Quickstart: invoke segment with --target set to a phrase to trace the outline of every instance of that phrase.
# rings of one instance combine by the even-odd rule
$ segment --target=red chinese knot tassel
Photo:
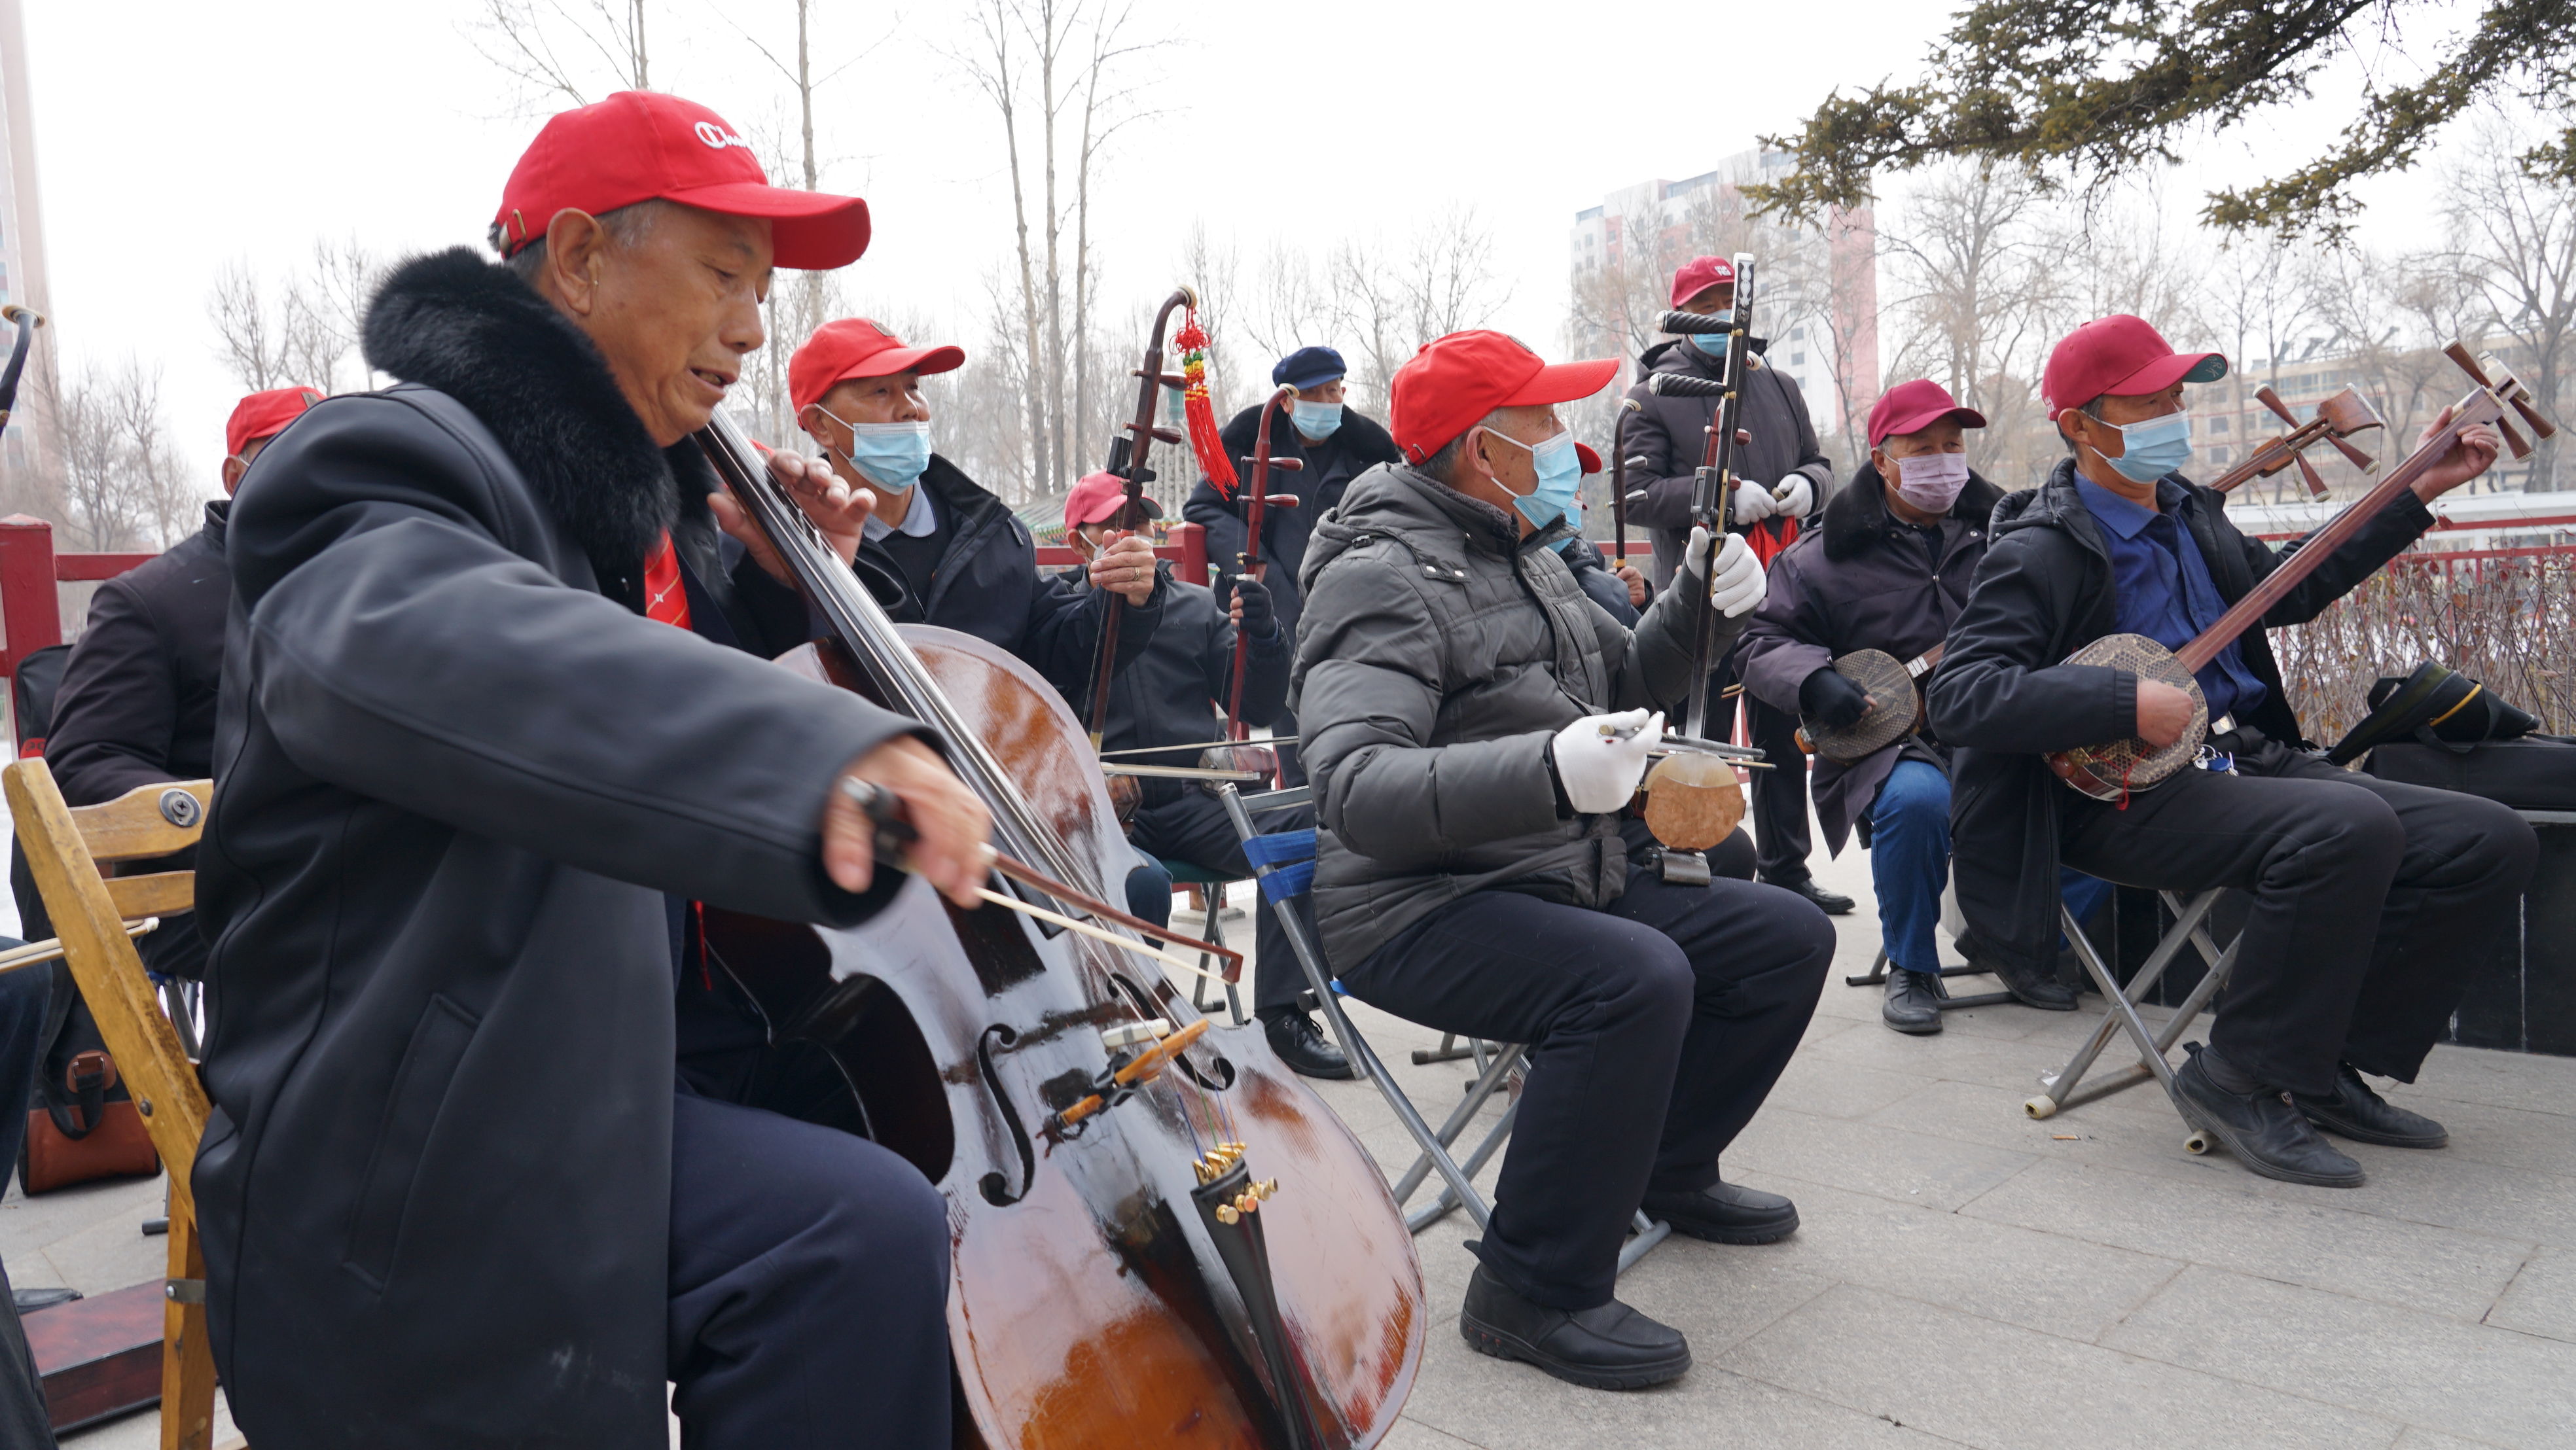
[[[1185,325],[1173,340],[1182,353],[1182,370],[1185,381],[1184,398],[1188,435],[1203,470],[1222,498],[1232,498],[1238,479],[1220,435],[1207,378],[1207,336],[1196,322],[1194,309],[1185,317]]]

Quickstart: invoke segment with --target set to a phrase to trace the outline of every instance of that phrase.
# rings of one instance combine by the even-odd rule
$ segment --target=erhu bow
[[[1636,398],[1623,398],[1614,418],[1612,433],[1612,480],[1610,492],[1614,527],[1614,545],[1616,552],[1612,562],[1614,572],[1627,566],[1627,526],[1626,521],[1627,495],[1626,472],[1629,459],[1626,455],[1623,434],[1626,414],[1643,412],[1643,405]]]
[[[1296,508],[1300,500],[1287,494],[1273,499],[1268,493],[1268,475],[1274,470],[1297,473],[1303,469],[1302,459],[1274,459],[1271,452],[1272,423],[1296,396],[1296,388],[1282,384],[1265,404],[1259,419],[1253,455],[1249,458],[1250,480],[1245,509],[1246,550],[1238,556],[1236,574],[1261,582],[1266,572],[1260,557],[1266,506]],[[1249,648],[1248,635],[1238,627],[1231,662],[1225,736],[1230,740],[1242,740],[1248,737],[1249,725],[1240,717]]]
[[[2372,456],[2346,441],[2352,434],[2385,427],[2383,417],[2355,388],[2346,387],[2319,403],[2314,418],[2300,423],[2270,386],[2257,387],[2254,397],[2292,429],[2254,447],[2243,461],[2208,485],[2222,494],[2258,477],[2269,477],[2296,463],[2310,497],[2323,500],[2328,490],[2320,474],[2304,455],[2304,450],[2320,441],[2329,443],[2357,468],[2366,471],[2375,466]]]
[[[2517,416],[2541,439],[2557,430],[2533,403],[2527,387],[2491,355],[2474,358],[2455,340],[2444,351],[2476,385],[2451,411],[2450,419],[2374,487],[2281,557],[2277,566],[2205,630],[2177,651],[2139,634],[2111,634],[2095,640],[2072,655],[2067,663],[2115,667],[2186,691],[2193,706],[2192,720],[2175,743],[2155,749],[2137,737],[2047,754],[2048,767],[2078,793],[2107,802],[2124,802],[2129,794],[2164,782],[2194,760],[2209,730],[2208,707],[2195,676],[2245,631],[2259,627],[2271,609],[2384,507],[2405,492],[2473,426],[2492,425],[2514,458],[2528,457],[2534,444],[2513,426]]]

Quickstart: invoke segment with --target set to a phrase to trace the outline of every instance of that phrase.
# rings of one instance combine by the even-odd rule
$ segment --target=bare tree
[[[336,243],[316,242],[307,268],[273,288],[239,258],[220,270],[207,298],[207,313],[217,336],[216,357],[247,391],[299,385],[337,392],[344,385],[372,387],[376,378],[363,359],[361,343],[365,312],[385,265],[353,238]]]
[[[465,28],[476,50],[519,83],[531,108],[551,107],[559,98],[574,106],[585,105],[612,91],[650,88],[644,0],[483,0],[477,20]]]
[[[2052,327],[2062,317],[2062,257],[2053,244],[2038,190],[2028,175],[1997,163],[1952,167],[1910,197],[1900,228],[1888,234],[1889,253],[1900,289],[1891,309],[1904,330],[1893,356],[1890,376],[1930,376],[1990,420],[1981,438],[1979,468],[2009,487],[2039,482],[2060,450],[2036,389]]]
[[[168,439],[159,396],[160,374],[129,357],[111,371],[85,367],[51,401],[49,421],[62,459],[64,524],[73,542],[86,551],[111,551],[143,544],[167,546],[192,528],[199,488]]]
[[[1509,301],[1511,288],[1496,272],[1497,248],[1490,230],[1472,207],[1451,207],[1398,238],[1350,237],[1334,248],[1324,268],[1331,326],[1353,368],[1353,377],[1371,400],[1385,399],[1393,374],[1421,345],[1446,334],[1483,325]]]
[[[1107,0],[980,0],[971,49],[951,56],[993,106],[1004,132],[1012,201],[1019,290],[1019,344],[1025,355],[1028,427],[1034,447],[1032,485],[1044,492],[1060,491],[1070,476],[1073,437],[1093,414],[1094,370],[1082,362],[1096,304],[1090,225],[1094,183],[1107,150],[1121,130],[1144,117],[1139,88],[1125,79],[1135,58],[1163,42],[1129,39],[1132,7]]]
[[[2555,415],[2576,332],[2576,181],[2529,167],[2512,154],[2522,140],[2507,120],[2495,115],[2479,128],[2474,159],[2448,173],[2443,184],[2445,209],[2451,229],[2451,256],[2461,276],[2482,294],[2491,332],[2512,340],[2508,361],[2532,390],[2543,411]],[[2558,487],[2558,441],[2541,439],[2524,469],[2524,490],[2537,493]]]

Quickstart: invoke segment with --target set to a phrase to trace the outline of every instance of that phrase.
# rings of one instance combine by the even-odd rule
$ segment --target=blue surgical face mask
[[[1581,463],[1570,431],[1560,432],[1535,446],[1522,443],[1488,427],[1488,435],[1531,451],[1538,483],[1530,494],[1514,496],[1515,508],[1537,528],[1549,526],[1576,504],[1581,475]]]
[[[1324,403],[1296,399],[1291,402],[1292,421],[1298,433],[1307,438],[1320,441],[1330,437],[1341,426],[1344,405],[1338,402]]]
[[[851,424],[817,404],[818,411],[849,429],[853,436],[850,451],[844,456],[870,480],[895,493],[905,492],[915,486],[927,466],[931,452],[928,422],[922,421],[876,424]]]
[[[1690,343],[1704,354],[1713,357],[1722,356],[1725,352],[1731,335],[1726,332],[1688,334]],[[1731,323],[1733,318],[1733,308],[1726,308],[1709,315],[1715,321]]]
[[[2151,483],[2188,465],[2193,457],[2192,431],[2188,412],[2178,412],[2120,427],[2124,442],[2124,454],[2106,460],[2118,473],[2134,482]]]

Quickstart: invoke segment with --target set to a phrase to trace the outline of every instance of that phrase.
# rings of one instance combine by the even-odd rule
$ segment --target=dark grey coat
[[[1648,348],[1639,358],[1641,377],[1625,395],[1642,403],[1639,413],[1622,412],[1617,438],[1625,456],[1647,460],[1627,473],[1631,491],[1643,489],[1648,497],[1628,509],[1629,523],[1652,530],[1655,582],[1659,588],[1672,578],[1688,535],[1692,484],[1720,398],[1654,395],[1646,378],[1656,372],[1669,372],[1714,379],[1722,375],[1722,365],[1685,341],[1673,340]],[[1830,502],[1834,467],[1822,451],[1800,388],[1783,373],[1761,364],[1751,368],[1741,412],[1750,443],[1737,452],[1737,476],[1774,486],[1794,472],[1807,476],[1818,508]],[[1767,531],[1776,539],[1788,533],[1787,522],[1773,517],[1742,527]]]
[[[321,403],[261,454],[235,500],[227,546],[235,587],[216,740],[216,794],[199,860],[214,1031],[204,1070],[215,1108],[195,1167],[215,1351],[236,1419],[262,1447],[657,1447],[666,1443],[666,1280],[674,1001],[665,891],[778,918],[852,923],[877,904],[835,889],[818,868],[819,818],[837,769],[913,725],[854,698],[640,615],[599,592],[603,576],[628,576],[679,511],[678,485],[587,340],[507,272],[460,250],[407,263],[386,283],[367,320],[368,360],[407,384]]]
[[[1800,715],[1802,683],[1837,657],[1861,649],[1878,649],[1908,661],[1942,641],[1966,602],[1975,567],[1985,552],[1988,520],[2003,492],[1974,473],[1942,524],[1942,554],[1938,570],[1916,531],[1893,518],[1885,504],[1885,483],[1867,461],[1822,512],[1822,529],[1802,536],[1769,566],[1768,593],[1737,646],[1738,673],[1749,691],[1781,711]],[[1830,852],[1837,853],[1889,774],[1907,753],[1947,767],[1942,755],[1911,736],[1849,764],[1816,757],[1810,787]]]
[[[1546,751],[1553,733],[1585,714],[1644,706],[1669,708],[1687,692],[1690,590],[1659,593],[1632,635],[1582,592],[1552,544],[1570,533],[1563,521],[1521,540],[1516,520],[1402,464],[1365,473],[1310,539],[1290,705],[1299,717],[1320,823],[1315,902],[1328,955],[1346,968],[1437,907],[1476,890],[1504,888],[1598,909],[1623,892],[1627,857],[1616,815],[1560,815]],[[1732,644],[1735,620],[1719,631],[1719,648]]]
[[[1346,405],[1341,426],[1325,441],[1310,444],[1298,434],[1284,409],[1272,423],[1272,456],[1300,460],[1303,471],[1272,473],[1269,490],[1298,497],[1297,509],[1265,509],[1259,558],[1271,567],[1265,574],[1282,627],[1293,639],[1302,606],[1299,582],[1309,539],[1318,521],[1339,504],[1352,480],[1379,464],[1400,462],[1402,455],[1381,423]],[[1240,483],[1232,500],[1222,496],[1203,478],[1184,503],[1183,518],[1204,526],[1212,585],[1221,589],[1247,547],[1246,483]],[[1246,481],[1263,409],[1278,407],[1274,399],[1239,411],[1221,430],[1222,441]]]
[[[1963,914],[1983,945],[2036,970],[2054,962],[2058,932],[2058,811],[2077,797],[2047,769],[2044,753],[2120,739],[2135,731],[2135,675],[2126,670],[2064,663],[2080,647],[2117,630],[2117,587],[2103,531],[2075,488],[2073,460],[2061,460],[2042,488],[2008,494],[1995,510],[1988,549],[1925,697],[1931,726],[1953,749],[1953,877]],[[2270,739],[2305,747],[2303,731],[2287,700],[2264,630],[2307,622],[2413,542],[2434,520],[2410,492],[2375,516],[2239,640],[2243,661],[2268,693],[2242,721]],[[2196,494],[2193,537],[2224,600],[2237,601],[2305,540],[2277,551],[2238,532],[2224,516],[2225,495],[2185,482]]]

